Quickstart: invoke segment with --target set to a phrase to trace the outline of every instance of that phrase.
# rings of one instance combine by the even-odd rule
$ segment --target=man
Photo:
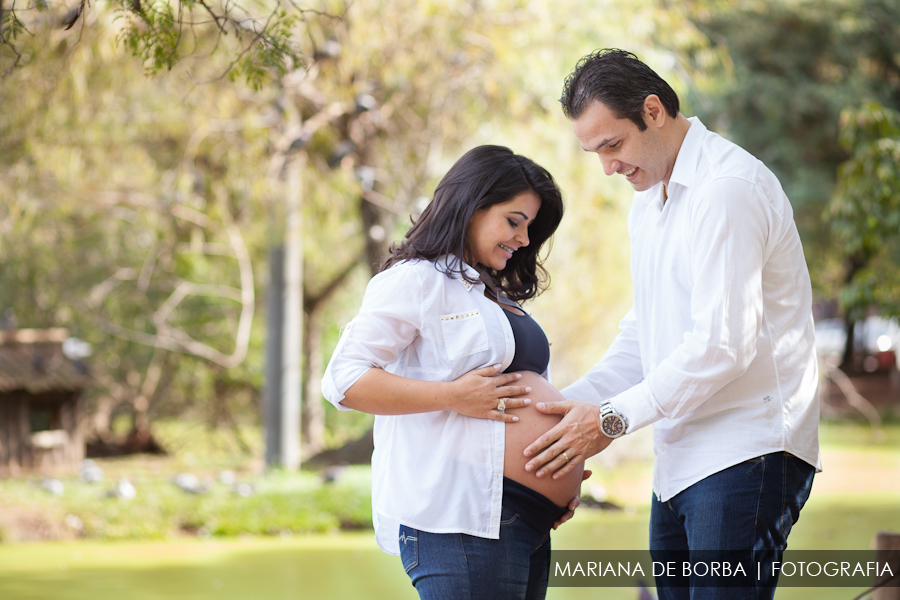
[[[809,277],[790,205],[776,177],[750,154],[680,113],[678,97],[669,85],[631,53],[619,50],[601,50],[583,58],[566,81],[561,103],[584,150],[598,155],[605,174],[624,176],[636,191],[628,218],[635,303],[620,324],[621,331],[601,361],[583,377],[562,392],[568,401],[536,406],[544,412],[566,414],[562,422],[526,449],[527,469],[539,476],[558,476],[608,446],[614,438],[653,424],[655,455],[649,544],[654,557],[667,552],[740,551],[763,563],[762,578],[753,590],[700,588],[695,578],[688,588],[661,588],[660,598],[772,598],[777,578],[765,565],[780,558],[790,530],[810,492],[814,473],[819,470],[817,375]]]

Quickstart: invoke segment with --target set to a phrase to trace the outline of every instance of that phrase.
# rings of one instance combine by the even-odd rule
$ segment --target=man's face
[[[648,128],[641,132],[635,123],[627,118],[618,119],[603,102],[594,101],[579,118],[572,121],[574,132],[585,151],[598,153],[605,175],[622,174],[636,191],[644,191],[661,181],[668,181],[674,161],[669,162],[657,120],[652,117],[645,102],[644,119]],[[651,102],[649,110],[655,109]],[[651,95],[648,100],[657,98]]]

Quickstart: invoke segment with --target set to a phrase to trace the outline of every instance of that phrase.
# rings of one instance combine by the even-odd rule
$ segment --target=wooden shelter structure
[[[80,359],[67,357],[63,349],[69,333],[64,329],[56,328],[43,330],[27,329],[0,331],[0,475],[13,475],[29,471],[45,471],[76,466],[85,456],[85,445],[81,428],[81,393],[88,381],[88,369]]]

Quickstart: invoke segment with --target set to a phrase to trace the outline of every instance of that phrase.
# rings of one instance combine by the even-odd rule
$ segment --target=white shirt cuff
[[[658,420],[664,416],[650,390],[648,383],[646,381],[634,386],[610,399],[610,404],[628,420],[627,435]]]

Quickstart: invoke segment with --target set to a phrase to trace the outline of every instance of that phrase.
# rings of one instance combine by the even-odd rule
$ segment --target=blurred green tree
[[[343,20],[310,17],[302,28],[304,52],[316,57],[315,47],[330,51],[255,92],[225,80],[194,86],[187,64],[145,79],[142,66],[111,43],[119,32],[108,11],[92,11],[94,21],[73,47],[65,35],[36,29],[21,42],[31,59],[28,68],[11,71],[0,90],[4,111],[0,118],[0,193],[11,200],[2,207],[0,306],[15,307],[21,326],[63,325],[95,345],[94,372],[98,385],[91,400],[94,433],[111,441],[110,424],[118,414],[130,415],[133,441],[147,440],[153,417],[195,413],[215,425],[258,414],[264,332],[257,317],[262,316],[268,247],[284,238],[290,165],[301,164],[304,233],[304,440],[310,453],[328,441],[318,381],[338,329],[356,309],[360,288],[422,205],[434,182],[479,131],[488,137],[506,127],[535,136],[524,124],[553,107],[561,74],[522,63],[519,51],[534,46],[526,31],[540,32],[543,46],[553,46],[550,6],[511,0],[491,11],[475,5],[388,0],[352,5]],[[343,415],[335,429],[364,430],[370,417]],[[208,57],[210,71],[227,66],[226,56]],[[347,440],[348,434],[333,430],[329,441]],[[553,139],[572,140],[554,128]],[[543,159],[555,156],[551,144]],[[543,89],[552,80],[552,97]]]
[[[258,293],[252,265],[259,260],[259,241],[266,238],[265,224],[253,220],[268,192],[257,177],[267,163],[265,97],[242,94],[229,82],[218,82],[195,94],[177,77],[145,78],[139,65],[108,45],[114,33],[100,24],[86,32],[76,50],[62,54],[54,44],[29,47],[38,56],[32,66],[11,73],[0,87],[0,194],[3,198],[0,241],[0,305],[15,308],[20,327],[65,326],[94,345],[92,372],[97,384],[90,401],[94,432],[102,440],[111,441],[110,421],[118,414],[131,415],[130,445],[136,448],[149,444],[151,415],[192,409],[212,415],[213,403],[205,401],[222,382],[243,380],[258,388],[259,378],[245,358],[259,353],[260,337],[252,327]],[[218,401],[254,404],[253,392],[243,385]],[[170,360],[172,351],[185,355],[185,360]]]
[[[852,347],[853,323],[859,316],[864,296],[875,294],[874,281],[862,286],[862,278],[873,274],[864,268],[872,263],[860,244],[875,230],[888,232],[893,221],[885,214],[869,215],[880,222],[869,228],[869,219],[854,218],[841,212],[848,209],[849,186],[862,190],[858,181],[848,184],[849,166],[841,166],[857,148],[854,143],[840,142],[839,123],[848,124],[841,114],[845,107],[859,106],[861,100],[873,100],[892,110],[900,110],[900,28],[900,4],[891,0],[844,0],[769,2],[754,0],[713,1],[697,0],[685,4],[686,15],[707,38],[700,43],[674,45],[689,67],[694,84],[688,96],[704,119],[762,160],[778,175],[793,205],[817,297],[828,300],[840,297],[846,311],[848,347]],[[833,194],[838,194],[830,209],[825,208]]]
[[[114,14],[116,37],[106,43],[115,43],[140,60],[148,74],[172,69],[179,61],[189,59],[199,74],[208,74],[212,78],[243,78],[256,89],[273,76],[281,76],[305,63],[310,58],[301,51],[295,36],[295,29],[302,26],[307,18],[326,15],[324,11],[302,7],[292,0],[251,0],[247,1],[159,0],[149,2],[138,0],[114,0],[110,5]],[[45,0],[32,0],[21,6],[13,2],[0,1],[0,75],[4,76],[19,68],[31,64],[36,56],[30,49],[32,42],[42,46],[51,40],[66,39],[70,45],[77,45],[87,31],[110,18],[110,11],[100,10],[87,0],[55,3]],[[212,55],[220,55],[226,59],[213,70],[208,59]],[[327,15],[339,20],[340,15]],[[316,52],[329,52],[327,47]]]
[[[795,215],[805,244],[816,290],[824,297],[836,297],[844,279],[839,254],[834,253],[830,227],[820,217],[834,187],[839,163],[847,159],[847,151],[838,143],[838,123],[843,108],[859,105],[861,99],[870,99],[900,110],[900,30],[894,25],[900,21],[900,4],[891,0],[841,0],[774,2],[747,0],[712,2],[702,0],[685,3],[687,15],[707,39],[701,44],[677,46],[696,82],[688,95],[701,117],[766,163],[778,175],[795,208]]]
[[[155,417],[199,415],[211,425],[232,426],[236,420],[258,422],[263,356],[268,250],[285,239],[287,198],[298,190],[303,200],[303,333],[304,441],[307,453],[358,436],[372,424],[369,415],[326,412],[317,383],[341,326],[356,312],[363,285],[429,197],[435,182],[464,150],[477,143],[503,143],[549,167],[567,192],[568,212],[549,263],[555,285],[532,308],[552,337],[557,383],[564,384],[588,369],[603,353],[630,301],[625,220],[630,189],[607,178],[584,154],[556,105],[562,81],[579,57],[603,44],[638,50],[663,73],[675,64],[670,53],[652,48],[652,40],[667,31],[688,37],[682,12],[660,9],[654,0],[607,6],[545,0],[457,1],[371,0],[356,3],[326,2],[294,24],[291,41],[307,62],[268,67],[258,89],[217,75],[243,72],[232,65],[237,47],[204,55],[222,32],[196,27],[179,41],[179,61],[156,71],[115,46],[128,22],[114,7],[96,7],[77,21],[78,38],[37,16],[13,43],[29,67],[12,69],[0,87],[0,196],[12,199],[0,207],[0,308],[15,307],[21,326],[63,325],[94,344],[93,368],[98,384],[92,401],[95,432],[110,439],[110,423],[119,413],[131,416],[132,439],[146,438]]]
[[[885,316],[900,316],[900,186],[900,112],[870,102],[858,109],[844,109],[840,121],[840,143],[851,157],[839,166],[837,186],[826,211],[826,216],[848,265],[845,283],[839,297],[850,322],[864,318],[868,309],[875,308]],[[850,334],[845,351],[844,370],[851,368],[853,338]]]

